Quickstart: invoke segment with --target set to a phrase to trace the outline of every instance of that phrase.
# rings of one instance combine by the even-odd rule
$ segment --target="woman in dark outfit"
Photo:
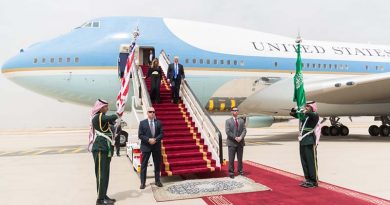
[[[158,59],[156,57],[152,62],[151,68],[148,71],[147,77],[145,78],[151,77],[151,86],[150,95],[152,103],[156,102],[157,103],[159,104],[160,102],[160,88],[162,76],[162,69],[159,65]]]

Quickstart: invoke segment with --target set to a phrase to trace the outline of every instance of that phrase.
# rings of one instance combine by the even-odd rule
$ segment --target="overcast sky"
[[[385,44],[390,45],[390,0],[363,0],[359,1],[345,0],[293,0],[242,0],[238,1],[218,0],[198,0],[194,1],[172,0],[67,0],[20,0],[16,1],[6,0],[0,0],[0,66],[7,59],[16,54],[20,49],[36,42],[49,39],[68,32],[88,20],[96,17],[107,16],[155,16],[194,20],[246,28],[293,37],[297,35],[298,28],[304,39],[379,44]],[[0,76],[0,105],[2,109],[2,119],[0,125],[0,130],[57,127],[87,127],[89,108],[61,103],[49,98],[41,96],[21,88]]]

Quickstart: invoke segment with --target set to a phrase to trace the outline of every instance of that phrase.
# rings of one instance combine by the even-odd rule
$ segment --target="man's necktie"
[[[235,123],[237,130],[238,128],[238,121],[236,117],[235,119]]]
[[[155,136],[155,132],[154,125],[153,121],[150,121],[150,127],[153,139]]]
[[[177,65],[178,64],[175,64],[174,73],[174,77],[176,80],[178,72]]]

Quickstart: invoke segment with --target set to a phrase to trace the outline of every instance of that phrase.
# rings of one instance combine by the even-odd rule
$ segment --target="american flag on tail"
[[[121,78],[121,88],[118,94],[117,99],[116,105],[117,109],[117,113],[120,115],[122,115],[124,111],[126,102],[127,102],[129,89],[130,89],[130,82],[131,68],[134,61],[135,42],[132,42],[129,49],[129,53],[124,73],[123,78]]]

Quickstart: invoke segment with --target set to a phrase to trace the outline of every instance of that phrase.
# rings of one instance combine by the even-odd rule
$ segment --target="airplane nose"
[[[23,67],[27,67],[26,64],[27,64],[27,60],[25,57],[24,52],[20,52],[20,53],[14,56],[9,59],[3,64],[1,68],[1,72],[5,77],[9,77],[8,73],[15,72],[16,70],[20,70]]]

